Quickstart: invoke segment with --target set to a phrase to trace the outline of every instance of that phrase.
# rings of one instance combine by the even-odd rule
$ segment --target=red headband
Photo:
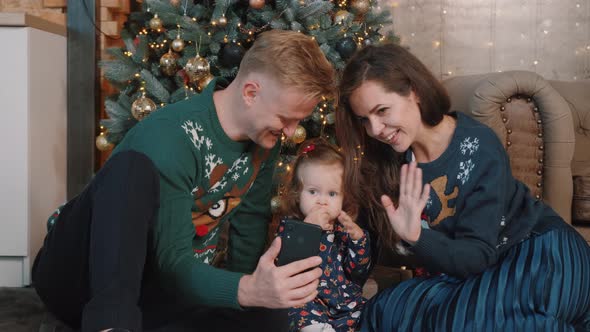
[[[306,146],[302,149],[302,153],[305,154],[308,152],[313,151],[315,149],[315,145],[313,144],[314,143],[310,144]]]

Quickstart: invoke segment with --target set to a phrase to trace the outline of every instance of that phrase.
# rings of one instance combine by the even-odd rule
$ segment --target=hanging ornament
[[[271,204],[271,211],[273,214],[278,213],[280,208],[282,204],[282,201],[280,196],[273,196],[271,199],[270,206]]]
[[[107,151],[112,149],[113,148],[113,144],[110,142],[108,140],[104,132],[101,132],[96,138],[96,139],[95,143],[98,150],[103,151]]]
[[[364,47],[365,46],[373,45],[372,44],[372,40],[369,38],[367,38],[363,40]]]
[[[225,45],[221,51],[220,64],[224,67],[228,68],[232,68],[239,65],[245,52],[244,48],[240,45],[234,42],[232,42]]]
[[[322,120],[322,115],[320,111],[314,110],[311,116],[313,121],[317,123],[320,123]]]
[[[340,24],[344,21],[352,14],[345,10],[340,10],[336,12],[333,19],[334,24]]]
[[[335,48],[343,59],[347,59],[351,56],[353,55],[357,48],[357,44],[355,42],[352,37],[346,37],[337,41]]]
[[[225,27],[226,26],[228,22],[227,23],[227,19],[224,14],[223,16],[222,14],[222,18],[221,16],[218,21],[218,25],[221,27]]]
[[[203,57],[198,54],[196,56],[188,60],[184,68],[185,71],[190,78],[191,82],[196,82],[200,80],[210,73],[210,65],[208,61]]]
[[[200,79],[198,83],[198,87],[200,91],[204,90],[214,78],[214,77],[211,73],[207,73],[207,75],[201,79]]]
[[[259,9],[263,8],[265,4],[265,0],[249,0],[249,6],[254,9]]]
[[[177,54],[172,52],[172,50],[170,50],[160,58],[160,69],[164,74],[168,76],[172,76],[176,73],[177,69],[177,60],[178,56]]]
[[[183,41],[180,36],[181,35],[177,35],[176,39],[174,39],[171,43],[171,48],[176,52],[180,52],[184,49],[185,45],[184,39]]]
[[[370,4],[369,0],[353,0],[351,4],[352,11],[356,14],[360,16],[364,15],[368,12],[370,8]]]
[[[140,121],[151,113],[156,110],[156,104],[149,98],[145,96],[145,93],[143,93],[142,96],[134,101],[131,108],[131,112],[134,118]]]
[[[335,122],[335,113],[333,112],[329,112],[325,117],[326,123],[329,125],[333,125]]]
[[[170,4],[176,7],[180,4],[180,0],[170,0]]]
[[[162,28],[163,24],[162,20],[158,17],[158,14],[155,14],[153,18],[149,21],[149,25],[151,29],[155,31],[159,31]]]
[[[303,126],[299,125],[298,125],[292,137],[291,136],[291,140],[297,144],[299,144],[305,140],[306,136],[307,135],[306,130]]]

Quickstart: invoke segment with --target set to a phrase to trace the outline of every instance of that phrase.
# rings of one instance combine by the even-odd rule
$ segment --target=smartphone
[[[319,251],[322,229],[318,225],[307,223],[294,219],[286,219],[283,233],[281,234],[282,240],[281,250],[276,261],[278,266],[285,265],[295,261],[318,255]]]

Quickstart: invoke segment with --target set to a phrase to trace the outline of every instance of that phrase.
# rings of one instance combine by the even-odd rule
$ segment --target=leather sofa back
[[[537,199],[541,199],[554,208],[567,222],[571,222],[572,200],[573,195],[572,164],[575,148],[574,120],[568,103],[550,83],[536,73],[525,71],[507,71],[507,72],[465,76],[459,76],[447,79],[443,83],[448,90],[452,103],[452,109],[469,114],[476,119],[492,128],[503,143],[509,156],[514,176],[526,184]]]

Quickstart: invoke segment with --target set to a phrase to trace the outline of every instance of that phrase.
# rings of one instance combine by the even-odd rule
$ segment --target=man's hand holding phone
[[[317,289],[322,271],[318,266],[322,261],[319,256],[313,256],[281,266],[274,265],[281,249],[282,238],[277,237],[266,252],[261,257],[253,274],[243,276],[240,280],[238,288],[238,302],[241,306],[246,307],[288,308],[302,305],[314,299],[317,294]]]

